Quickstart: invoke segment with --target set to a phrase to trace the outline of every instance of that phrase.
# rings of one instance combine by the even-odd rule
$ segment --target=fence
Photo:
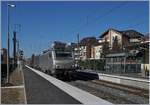
[[[89,60],[79,61],[79,65],[81,68],[82,69],[88,69],[97,70],[104,71],[105,61],[106,60],[100,59],[98,60]]]

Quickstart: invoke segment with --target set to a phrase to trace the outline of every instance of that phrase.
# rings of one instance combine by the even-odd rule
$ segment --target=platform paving
[[[4,104],[26,104],[26,96],[24,86],[24,81],[22,69],[21,67],[19,68],[17,67],[10,75],[10,79],[8,87],[7,85],[2,86],[1,89],[1,103]]]
[[[71,96],[61,90],[45,79],[35,73],[26,67],[23,67],[24,76],[25,80],[25,87],[27,100],[27,104],[81,104],[80,102],[75,99]]]

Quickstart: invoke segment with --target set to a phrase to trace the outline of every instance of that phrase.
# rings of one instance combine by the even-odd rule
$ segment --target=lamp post
[[[10,8],[12,8],[16,6],[12,4],[7,4],[7,8],[8,18],[8,28],[7,41],[7,51],[8,49],[7,54],[7,83],[9,83],[9,57],[10,43],[10,37],[9,39],[10,35]]]
[[[77,67],[79,70],[78,66],[79,67],[80,56],[79,43],[79,33],[77,33]]]
[[[19,44],[19,40],[17,40],[17,65],[18,71],[20,68],[20,55]]]

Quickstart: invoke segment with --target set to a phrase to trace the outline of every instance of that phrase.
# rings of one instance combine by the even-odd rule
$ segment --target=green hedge
[[[88,69],[97,70],[104,70],[105,62],[105,60],[85,60],[83,61],[79,61],[79,66],[84,69]]]

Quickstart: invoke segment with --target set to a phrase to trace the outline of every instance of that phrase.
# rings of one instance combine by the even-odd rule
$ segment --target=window
[[[59,53],[61,52],[56,52],[56,57],[72,57],[72,54],[70,53],[64,53],[66,52]]]

